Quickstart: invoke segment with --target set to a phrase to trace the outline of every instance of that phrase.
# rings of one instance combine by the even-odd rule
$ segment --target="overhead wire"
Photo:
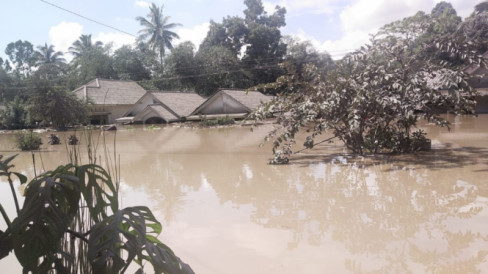
[[[238,60],[242,65],[244,62],[244,66],[238,69],[230,70],[219,72],[208,73],[204,73],[189,75],[178,76],[155,79],[155,80],[159,81],[181,79],[197,77],[201,77],[229,73],[233,73],[240,72],[244,70],[255,70],[279,68],[278,64],[284,60],[278,57],[270,57],[270,58],[259,59],[260,64],[253,67],[246,67],[245,63],[246,64],[254,63],[258,60]],[[99,21],[73,11],[48,1],[44,0],[40,0],[41,2],[84,19],[100,25],[114,30],[125,34],[137,38],[137,36],[133,34]],[[335,51],[325,51],[332,57],[339,57],[351,52],[350,50],[339,50]],[[185,67],[178,67],[178,69],[186,70],[210,67],[213,65],[211,64],[202,64],[200,65],[196,65]],[[18,87],[18,89],[24,89],[27,87]],[[130,75],[132,73],[127,73]]]
[[[109,25],[104,23],[80,14],[62,7],[55,4],[47,1],[45,0],[39,0],[44,3],[52,6],[59,9],[77,16],[89,21],[93,22],[95,23],[106,27],[117,31],[137,38],[137,36],[125,31]]]

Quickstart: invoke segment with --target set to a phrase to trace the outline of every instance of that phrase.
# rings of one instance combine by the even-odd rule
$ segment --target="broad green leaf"
[[[99,222],[107,216],[107,209],[110,208],[115,213],[118,209],[118,200],[117,196],[118,194],[109,174],[100,166],[91,164],[77,167],[77,175],[80,181],[80,186],[82,194],[89,208],[91,217],[95,222]]]
[[[19,261],[23,266],[25,270],[37,270],[39,258],[49,254],[55,254],[59,248],[59,241],[66,231],[78,209],[78,205],[80,197],[79,180],[74,176],[73,169],[73,165],[59,166],[56,170],[42,174],[27,185],[24,204],[17,218],[12,221],[12,240],[15,253]]]

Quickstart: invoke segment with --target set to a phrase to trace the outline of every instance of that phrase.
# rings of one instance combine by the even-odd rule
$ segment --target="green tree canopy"
[[[130,46],[125,45],[115,51],[113,57],[113,67],[118,79],[130,80],[137,81],[150,79],[150,71],[144,66],[142,53],[140,51],[132,49]]]
[[[74,57],[73,61],[75,62],[81,57],[88,52],[89,52],[95,48],[96,49],[102,49],[103,43],[99,41],[92,43],[92,38],[91,34],[87,35],[84,34],[79,37],[79,39],[74,42],[73,43],[71,47],[69,47],[69,53],[73,55]]]
[[[240,61],[231,50],[223,46],[214,46],[204,49],[200,49],[196,54],[195,58],[199,73],[196,82],[196,91],[203,96],[208,96],[213,94],[220,88],[245,88],[250,87],[252,83],[249,78],[249,74],[241,67]]]
[[[28,41],[17,40],[19,41],[9,43],[6,48],[5,52],[9,59],[15,67],[15,69],[22,77],[27,78],[30,74],[31,70],[35,63],[34,49],[32,44]]]
[[[100,78],[113,79],[118,78],[113,66],[113,60],[109,54],[111,45],[106,45],[104,48],[103,43],[98,41],[94,43],[92,42],[91,35],[81,35],[78,40],[75,41],[69,49],[69,51],[74,57],[70,64],[69,81],[69,89],[76,87],[98,77]]]
[[[199,64],[197,64],[194,56],[195,46],[189,40],[180,44],[174,48],[168,56],[166,60],[166,72],[165,76],[166,80],[162,80],[166,86],[170,89],[187,90],[193,90],[195,87],[195,83],[197,76],[199,72]]]
[[[273,82],[282,72],[278,64],[283,61],[286,51],[286,46],[281,40],[281,35],[280,28],[285,26],[285,16],[286,12],[285,8],[277,6],[274,13],[269,16],[264,10],[263,4],[261,0],[245,0],[246,9],[244,11],[245,18],[235,16],[223,18],[222,23],[211,22],[210,28],[206,37],[199,48],[199,53],[212,51],[212,47],[218,47],[225,48],[239,60],[240,67],[245,70],[247,82],[249,87],[259,84]],[[240,84],[235,83],[234,86],[240,86]]]
[[[29,108],[30,112],[33,116],[33,118],[45,125],[51,125],[57,129],[64,129],[69,125],[74,125],[85,122],[87,117],[87,112],[85,104],[78,99],[75,94],[65,90],[61,87],[51,85],[49,81],[38,80],[35,84],[33,92],[29,95]]]
[[[63,53],[59,51],[55,51],[53,44],[48,46],[46,42],[44,46],[37,46],[37,50],[35,51],[34,55],[36,59],[36,65],[41,66],[39,65],[46,64],[62,64],[66,62],[66,61],[63,57]]]

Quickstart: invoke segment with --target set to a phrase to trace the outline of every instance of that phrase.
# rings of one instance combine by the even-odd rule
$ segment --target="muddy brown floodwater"
[[[252,132],[246,127],[207,129],[197,129],[168,126],[159,130],[121,129],[117,133],[105,132],[106,141],[110,144],[116,135],[116,148],[121,160],[121,206],[148,205],[163,224],[161,240],[167,244],[198,273],[402,273],[481,273],[488,270],[488,114],[477,117],[448,117],[453,124],[450,133],[447,129],[423,125],[432,140],[433,151],[401,156],[354,157],[347,155],[340,144],[327,144],[320,148],[320,155],[298,154],[289,166],[267,166],[271,147],[257,148],[270,125],[262,126]],[[65,145],[54,146],[43,145],[42,153],[36,153],[36,165],[47,169],[66,162],[67,157]],[[16,169],[29,176],[33,174],[30,153],[21,153],[15,161]],[[1,134],[0,153],[7,156],[15,153],[12,134]],[[21,273],[13,254],[0,262],[1,273]],[[13,212],[8,184],[0,181],[0,199],[9,212]],[[60,133],[63,143],[69,133]],[[6,225],[0,221],[0,230]]]

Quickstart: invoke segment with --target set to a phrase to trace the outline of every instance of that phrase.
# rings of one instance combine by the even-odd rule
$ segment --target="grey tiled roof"
[[[148,111],[153,112],[163,119],[167,122],[171,122],[180,120],[179,118],[162,106],[160,105],[148,105],[145,109],[135,116],[134,120],[141,120],[142,116],[146,115]]]
[[[172,92],[153,92],[152,94],[156,99],[169,108],[180,117],[186,117],[190,115],[195,109],[206,100],[196,93]]]
[[[80,98],[96,105],[129,105],[134,104],[147,92],[134,81],[115,80],[97,79],[93,80],[81,87],[75,90],[74,93]]]
[[[243,105],[251,111],[252,111],[259,106],[262,102],[267,102],[269,101],[273,98],[265,95],[260,92],[256,91],[234,90],[222,90],[222,92],[226,94]]]

